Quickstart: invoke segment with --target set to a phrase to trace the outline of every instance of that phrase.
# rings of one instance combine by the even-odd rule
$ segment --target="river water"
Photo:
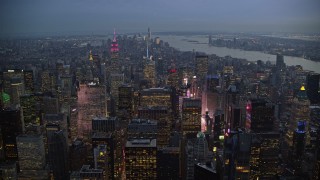
[[[207,54],[215,54],[221,57],[228,56],[228,55],[235,58],[239,58],[246,59],[249,61],[254,61],[261,60],[265,62],[268,61],[275,63],[276,59],[276,55],[268,54],[262,52],[254,51],[247,51],[238,49],[234,49],[223,47],[216,47],[208,45],[208,36],[202,35],[187,36],[167,35],[159,35],[160,39],[170,44],[170,46],[178,49],[182,51],[190,51],[194,50],[199,52],[203,52]],[[299,57],[284,56],[284,60],[287,66],[301,65],[305,71],[306,70],[313,71],[320,74],[320,62],[316,62]]]

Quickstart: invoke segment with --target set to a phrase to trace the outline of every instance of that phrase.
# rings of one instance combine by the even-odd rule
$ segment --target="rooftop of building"
[[[103,173],[103,170],[101,169],[94,169],[90,168],[90,165],[83,165],[81,169],[80,170],[80,174],[85,173]]]
[[[180,147],[161,147],[163,148],[158,148],[158,151],[162,151],[162,153],[179,153],[180,151]]]
[[[117,119],[117,117],[95,117],[91,120],[96,121],[101,120],[101,121],[105,120],[106,121],[116,121]]]
[[[144,89],[140,92],[170,92],[171,90],[167,88],[162,87],[159,87],[155,88]]]
[[[83,146],[84,144],[84,142],[80,139],[76,139],[72,142],[72,146]]]
[[[195,165],[204,169],[213,173],[216,173],[216,169],[213,162],[206,162],[208,163],[203,164],[205,163],[198,163]]]
[[[132,85],[125,83],[123,83],[119,88],[123,87],[122,88],[124,87],[129,88],[133,88]]]
[[[183,106],[184,108],[193,107],[201,107],[202,103],[201,104],[201,99],[197,98],[183,98]]]
[[[156,148],[157,146],[156,139],[130,139],[132,140],[128,140],[126,143],[126,147],[145,147]]]
[[[92,139],[99,139],[102,138],[100,139],[105,138],[111,138],[112,137],[112,133],[110,132],[96,132],[92,134]]]
[[[63,121],[64,119],[64,114],[63,113],[59,113],[57,114],[46,114],[44,115],[44,119],[48,121]]]
[[[130,125],[138,124],[141,125],[157,125],[157,121],[156,120],[142,119],[132,119],[129,124]]]
[[[138,110],[168,110],[168,107],[166,106],[142,106],[138,107]]]
[[[42,135],[40,134],[21,134],[16,137],[17,141],[21,140],[28,141],[34,141],[36,139],[42,139]]]

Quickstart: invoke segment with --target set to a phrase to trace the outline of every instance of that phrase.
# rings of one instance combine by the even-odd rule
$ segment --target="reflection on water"
[[[234,49],[223,47],[216,47],[207,45],[208,40],[207,36],[184,36],[164,35],[160,35],[160,39],[170,44],[170,46],[174,47],[182,51],[191,51],[194,49],[195,51],[202,52],[209,54],[215,54],[221,57],[228,56],[228,55],[235,58],[239,58],[246,59],[250,61],[256,61],[258,60],[276,62],[276,55],[267,54],[262,52],[252,51],[247,51],[238,49]],[[316,62],[304,59],[305,58],[296,57],[284,56],[285,63],[289,66],[297,65],[301,65],[304,69],[304,70],[308,70],[320,73],[320,62]]]

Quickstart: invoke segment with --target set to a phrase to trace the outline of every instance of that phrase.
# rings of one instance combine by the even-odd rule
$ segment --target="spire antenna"
[[[147,59],[149,59],[149,49],[148,48],[149,48],[150,34],[150,29],[148,26],[148,34],[146,40],[147,40]]]
[[[114,27],[114,36],[113,41],[116,41],[116,31]]]
[[[148,45],[148,40],[147,42],[147,60],[149,58],[149,54]]]

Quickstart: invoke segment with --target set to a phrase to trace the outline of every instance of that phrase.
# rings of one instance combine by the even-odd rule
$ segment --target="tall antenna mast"
[[[148,45],[150,38],[150,29],[148,26],[148,30],[147,41],[147,60],[149,57],[149,52],[148,47],[149,43]]]
[[[148,39],[147,41],[147,60],[149,58],[149,54],[148,45]]]
[[[113,41],[116,41],[116,32],[114,27],[114,36]]]

